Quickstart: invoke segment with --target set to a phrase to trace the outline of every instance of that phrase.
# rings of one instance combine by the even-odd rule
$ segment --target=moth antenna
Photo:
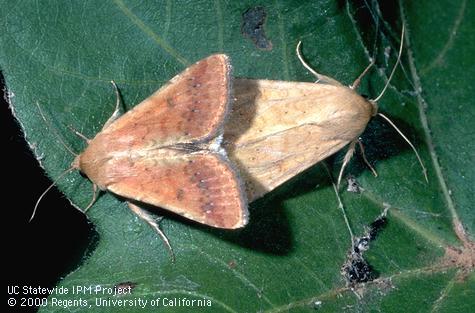
[[[388,79],[388,80],[385,85],[379,96],[372,100],[370,101],[376,102],[380,100],[380,99],[384,94],[389,85],[390,81],[391,81],[397,67],[400,62],[400,61],[402,54],[402,50],[404,41],[405,25],[404,23],[402,26],[402,28],[399,51],[397,60]]]
[[[320,79],[320,74],[314,70],[306,63],[301,54],[300,48],[302,43],[302,41],[299,41],[296,47],[296,53],[299,60],[303,66],[317,78],[317,81],[315,82],[319,82],[321,78]]]
[[[372,172],[375,177],[378,177],[378,175],[375,169],[374,168],[369,162],[366,157],[365,152],[364,146],[360,138],[358,138],[357,142],[358,142],[360,149],[362,157],[365,163]]]
[[[422,168],[423,174],[427,183],[429,182],[428,180],[427,171],[424,165],[422,160],[419,155],[415,147],[411,142],[399,129],[390,119],[383,114],[382,113],[378,113],[378,115],[385,119],[402,137],[409,145],[412,149],[416,155],[417,158]]]
[[[340,170],[337,182],[337,188],[339,191],[339,188],[343,174],[344,170],[351,159],[355,150],[355,147],[357,140],[353,140],[350,144],[347,152],[345,155],[342,166]]]
[[[40,202],[41,202],[42,198],[46,195],[51,188],[56,185],[57,182],[67,174],[76,169],[73,167],[70,168],[66,170],[58,176],[48,188],[41,194],[36,203],[32,214],[29,220],[30,223],[33,219],[35,215]]]
[[[36,102],[38,109],[42,118],[49,128],[54,132],[56,136],[59,141],[68,152],[75,156],[79,155],[77,154],[63,141],[61,137],[56,131],[54,127],[52,127],[51,123],[47,120],[39,104],[39,102]]]

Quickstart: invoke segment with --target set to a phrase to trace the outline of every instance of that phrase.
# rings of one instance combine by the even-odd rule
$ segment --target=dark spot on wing
[[[175,107],[176,103],[174,101],[172,97],[167,97],[166,100],[168,107],[171,108]]]
[[[215,207],[213,202],[208,202],[204,204],[201,207],[203,211],[204,212],[208,214],[212,213]]]
[[[179,201],[183,200],[184,196],[184,192],[185,193],[183,189],[181,188],[180,187],[177,191],[176,195],[176,199]]]

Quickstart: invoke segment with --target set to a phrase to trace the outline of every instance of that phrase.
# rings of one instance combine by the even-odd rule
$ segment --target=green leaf
[[[121,0],[109,1],[2,1],[1,6],[0,64],[10,96],[9,100],[30,145],[50,177],[54,178],[69,167],[73,157],[60,142],[65,143],[77,152],[84,148],[85,143],[71,131],[70,127],[92,138],[112,113],[115,99],[110,80],[117,81],[127,109],[132,107],[190,64],[214,52],[223,52],[231,56],[236,77],[305,81],[314,79],[299,63],[294,52],[297,41],[303,40],[303,53],[307,61],[320,72],[350,84],[368,64],[369,57],[376,56],[378,70],[365,77],[362,92],[375,97],[382,88],[394,63],[402,22],[406,25],[407,33],[402,64],[380,104],[380,110],[390,116],[416,145],[428,169],[429,183],[425,183],[415,156],[396,132],[377,118],[369,124],[363,138],[368,158],[378,171],[380,177],[374,178],[357,155],[346,172],[355,176],[363,190],[360,194],[341,191],[342,201],[353,232],[358,236],[388,207],[387,226],[381,229],[364,255],[377,279],[348,287],[340,271],[352,243],[325,164],[317,165],[250,206],[251,223],[241,231],[220,231],[170,216],[161,223],[178,257],[174,265],[159,237],[128,210],[124,202],[108,194],[102,195],[87,214],[99,233],[98,245],[79,267],[58,283],[70,291],[67,295],[51,295],[42,311],[83,310],[116,313],[118,306],[96,307],[96,299],[146,300],[148,309],[157,307],[176,312],[189,312],[191,301],[170,307],[164,298],[208,301],[212,305],[198,308],[210,312],[277,312],[281,311],[366,312],[467,312],[475,305],[474,242],[475,229],[473,184],[475,180],[473,123],[475,90],[473,86],[475,43],[475,5],[470,1],[416,1],[366,6],[367,1],[350,3],[329,1],[259,1],[260,10],[267,14],[260,37],[254,40],[242,34],[243,13],[257,6],[254,1],[193,1],[141,2]],[[86,207],[92,196],[91,182],[76,173],[58,182],[58,187],[80,208]],[[136,284],[131,294],[118,297],[94,293],[72,294],[74,286],[112,287],[125,281]],[[334,176],[341,164],[341,153],[330,161]],[[78,303],[55,303],[54,300],[87,300],[87,307],[80,307]],[[126,302],[120,311],[136,311],[135,302]],[[41,119],[37,104],[44,110],[48,123]]]

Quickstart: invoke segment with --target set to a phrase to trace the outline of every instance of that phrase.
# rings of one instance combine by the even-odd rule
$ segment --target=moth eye
[[[369,99],[369,96],[366,94],[361,94],[362,97],[366,99]]]

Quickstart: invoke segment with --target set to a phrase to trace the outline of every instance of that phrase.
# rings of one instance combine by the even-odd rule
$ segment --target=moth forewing
[[[247,201],[237,172],[216,146],[220,141],[215,139],[222,135],[222,127],[230,107],[231,67],[227,55],[217,54],[200,61],[191,66],[134,108],[117,119],[111,122],[89,142],[85,151],[78,156],[73,164],[101,189],[110,191],[129,199],[161,207],[203,224],[221,228],[236,228],[244,226],[247,222]]]

